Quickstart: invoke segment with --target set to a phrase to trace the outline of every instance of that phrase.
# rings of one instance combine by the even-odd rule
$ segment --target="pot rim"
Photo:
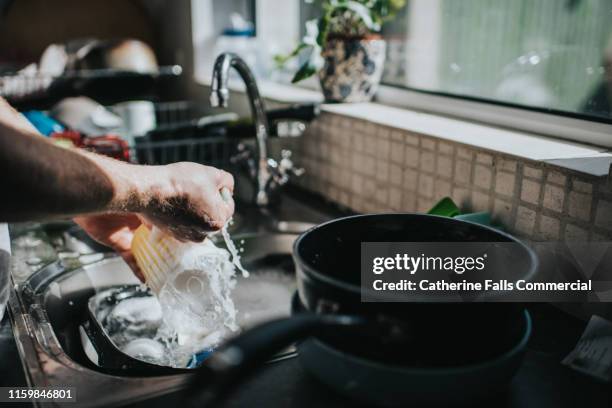
[[[293,256],[296,267],[296,275],[297,279],[303,279],[302,275],[319,281],[341,290],[362,296],[365,293],[373,293],[373,291],[364,289],[359,285],[355,285],[320,272],[302,257],[298,249],[302,241],[312,232],[319,229],[324,228],[330,224],[343,221],[365,217],[380,216],[413,216],[419,218],[432,218],[471,225],[481,229],[488,230],[505,238],[510,242],[517,244],[523,248],[530,261],[530,268],[524,272],[522,279],[531,280],[535,275],[539,267],[539,260],[533,249],[529,247],[519,239],[503,231],[491,227],[465,220],[459,220],[439,215],[416,213],[406,213],[399,212],[395,213],[371,214],[360,214],[343,217],[327,221],[309,229],[298,236],[293,245]],[[416,303],[422,302],[431,303],[439,302],[448,303],[456,302],[457,299],[449,300],[449,296],[432,295],[426,296],[415,297],[411,302]],[[484,295],[482,299],[487,299],[490,301],[504,302],[504,298],[503,294],[492,297]],[[487,293],[497,293],[489,291]]]

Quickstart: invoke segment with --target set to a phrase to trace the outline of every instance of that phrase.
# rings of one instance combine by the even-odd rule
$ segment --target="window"
[[[511,105],[612,123],[612,0],[408,0],[406,7],[394,21],[384,27],[383,34],[388,43],[383,83],[416,90]],[[303,20],[309,18],[317,6],[316,2],[302,6]]]

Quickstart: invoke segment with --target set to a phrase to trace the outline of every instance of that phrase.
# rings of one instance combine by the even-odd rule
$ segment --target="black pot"
[[[329,313],[347,315],[358,315],[373,320],[392,320],[401,323],[405,336],[402,341],[408,341],[415,347],[406,347],[389,353],[380,343],[389,343],[390,337],[362,338],[360,342],[350,341],[341,333],[324,336],[326,341],[339,348],[367,358],[398,364],[459,364],[482,360],[496,354],[500,344],[491,345],[491,338],[515,329],[513,322],[519,319],[524,309],[523,305],[512,303],[391,303],[378,302],[366,303],[361,301],[360,251],[362,242],[515,242],[522,253],[518,260],[508,260],[515,262],[521,276],[530,277],[538,266],[534,252],[508,234],[481,225],[449,218],[420,214],[380,214],[376,215],[360,215],[332,221],[321,225],[300,236],[294,244],[294,258],[296,266],[299,297],[306,310],[317,313]],[[447,347],[449,339],[453,339],[454,347]],[[457,354],[456,349],[464,350]]]
[[[382,214],[352,216],[327,222],[304,233],[295,241],[293,253],[297,271],[298,294],[303,311],[289,318],[269,322],[250,330],[227,342],[202,367],[192,389],[200,389],[204,381],[210,385],[207,389],[210,395],[217,397],[223,394],[277,350],[289,344],[312,336],[331,348],[377,364],[396,367],[412,367],[443,368],[473,365],[493,359],[514,348],[518,342],[525,342],[525,313],[523,305],[512,303],[388,303],[380,302],[366,303],[361,301],[360,251],[362,242],[513,242],[518,249],[508,261],[516,265],[516,276],[529,277],[534,274],[538,263],[534,252],[515,238],[497,230],[477,224],[449,218],[419,214]]]

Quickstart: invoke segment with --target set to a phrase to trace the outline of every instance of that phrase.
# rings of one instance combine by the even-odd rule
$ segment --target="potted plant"
[[[394,18],[396,14],[405,4],[405,0],[321,0],[322,16],[306,23],[306,35],[293,52],[286,56],[277,57],[277,63],[282,64],[295,57],[306,58],[293,77],[292,83],[296,83],[317,73],[327,102],[362,102],[371,100],[380,82],[385,57],[386,43],[379,34],[384,23]]]

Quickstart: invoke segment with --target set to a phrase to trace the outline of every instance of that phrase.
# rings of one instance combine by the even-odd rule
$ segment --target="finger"
[[[141,219],[139,218],[137,214],[133,213],[128,213],[122,215],[125,221],[125,225],[132,230],[136,230],[142,223]]]
[[[233,194],[234,188],[234,178],[230,173],[223,170],[218,170],[217,177],[217,186],[220,191],[223,187],[228,188]]]
[[[235,204],[234,199],[230,198],[228,200],[224,200],[223,205],[222,211],[223,215],[223,225],[225,225],[232,217],[234,213],[235,209]]]
[[[143,225],[144,225],[149,229],[153,228],[153,224],[145,215],[141,214],[137,214],[137,216]]]
[[[203,241],[207,237],[207,233],[203,231],[194,229],[189,230],[191,231],[182,231],[174,235],[176,237],[180,237],[182,240],[182,242],[190,242],[199,243]]]
[[[208,234],[202,231],[199,231],[196,230],[192,231],[190,239],[193,242],[199,243],[203,241],[204,241]]]
[[[190,240],[189,233],[179,226],[158,225],[158,223],[157,228],[159,229],[165,234],[171,236],[175,239],[182,243],[189,242]]]
[[[193,226],[179,226],[165,230],[172,236],[177,240],[181,242],[202,242],[206,237],[208,233],[212,229],[208,223],[205,228],[200,228]]]
[[[229,220],[233,216],[235,206],[234,201],[231,197],[227,197],[227,199],[223,199],[220,194],[219,196],[214,198],[211,202],[211,207],[207,215],[204,216],[203,222],[210,225],[215,231],[221,229]]]
[[[223,202],[220,211],[222,219],[221,219],[223,226],[233,216],[235,209],[235,203],[232,196],[233,192],[231,189],[228,195],[228,187],[222,187],[221,191],[221,195]],[[233,186],[233,177],[228,173],[224,173],[231,177],[232,188]]]

